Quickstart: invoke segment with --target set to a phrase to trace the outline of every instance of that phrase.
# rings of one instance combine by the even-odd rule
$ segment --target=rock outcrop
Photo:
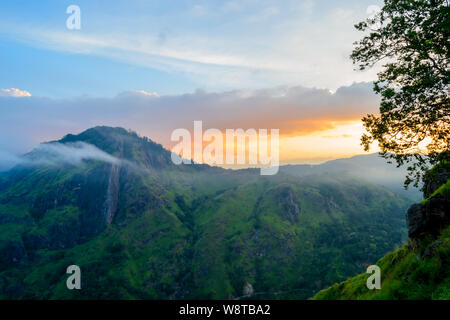
[[[450,179],[450,165],[447,163],[443,163],[437,165],[427,173],[424,179],[423,193],[425,199],[429,197],[440,187],[447,182],[448,179]]]
[[[436,192],[438,189],[445,188],[447,182],[450,178],[449,164],[441,164],[432,169],[425,179],[424,188],[423,186],[425,200],[423,202],[412,205],[407,212],[408,235],[414,241],[416,239],[420,239],[428,235],[435,236],[441,233],[441,232],[446,226],[450,224],[450,199],[448,196],[447,192]]]
[[[408,230],[408,234],[411,239],[420,238],[428,234],[433,235],[438,235],[450,222],[450,200],[447,198],[439,195],[431,198],[423,204],[415,204],[410,207],[407,212]]]
[[[284,219],[288,220],[291,224],[297,222],[301,211],[300,205],[298,204],[296,200],[292,189],[288,187],[283,187],[279,191],[279,204],[282,210],[279,215]]]

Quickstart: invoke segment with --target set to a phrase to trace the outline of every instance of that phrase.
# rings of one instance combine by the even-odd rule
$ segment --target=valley
[[[120,128],[96,127],[77,135],[68,135],[56,143],[69,147],[81,142],[94,146],[114,159],[87,159],[75,164],[56,159],[50,163],[41,159],[50,156],[37,149],[28,155],[38,164],[20,165],[0,175],[0,299],[307,299],[323,288],[365,270],[365,266],[374,262],[406,241],[405,213],[412,200],[379,184],[373,183],[346,170],[313,170],[309,173],[292,173],[292,168],[283,167],[275,176],[261,176],[257,169],[232,170],[204,165],[174,165],[167,150],[150,140]],[[81,290],[68,290],[65,284],[67,276],[65,272],[68,265],[79,265],[82,271]]]

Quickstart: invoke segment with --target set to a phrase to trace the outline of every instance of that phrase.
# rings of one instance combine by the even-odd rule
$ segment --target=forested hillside
[[[269,298],[306,299],[327,286],[364,270],[366,264],[374,263],[387,252],[401,245],[406,240],[405,210],[411,201],[381,186],[356,178],[343,172],[322,173],[300,176],[282,172],[274,176],[260,176],[258,170],[229,170],[203,165],[173,165],[169,152],[156,143],[120,128],[97,127],[76,135],[69,135],[59,141],[49,143],[27,155],[24,163],[0,175],[0,298],[7,299],[115,299]],[[77,264],[82,270],[82,289],[70,291],[66,287],[66,267]]]

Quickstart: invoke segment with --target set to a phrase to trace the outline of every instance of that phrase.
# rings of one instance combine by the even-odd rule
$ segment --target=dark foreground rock
[[[409,237],[413,239],[416,238],[421,238],[428,234],[433,235],[438,235],[450,222],[450,201],[449,199],[439,195],[430,199],[423,204],[415,204],[410,207],[407,212],[408,232]]]
[[[445,189],[447,181],[450,177],[449,171],[450,172],[448,163],[441,163],[434,168],[427,174],[423,188],[425,201],[421,203],[415,204],[410,207],[407,212],[408,235],[412,240],[424,238],[427,235],[435,236],[439,235],[446,226],[450,224],[450,199],[447,192],[444,190],[443,192],[437,191],[440,187]]]

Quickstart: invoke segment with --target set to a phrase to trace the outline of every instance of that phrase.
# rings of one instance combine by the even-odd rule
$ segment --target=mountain
[[[63,139],[43,144],[25,156],[21,164],[0,175],[0,299],[190,299],[267,298],[306,299],[325,287],[364,270],[365,265],[376,261],[387,252],[403,244],[406,238],[405,210],[412,201],[380,185],[370,182],[344,171],[313,171],[307,174],[298,174],[283,170],[275,176],[259,176],[259,169],[229,170],[203,165],[175,165],[171,162],[170,153],[157,143],[121,128],[95,127],[77,135],[67,135]],[[66,267],[77,264],[82,270],[81,290],[67,290],[66,285]]]
[[[424,186],[424,200],[420,203],[411,206],[407,213],[409,241],[401,248],[384,256],[376,264],[381,270],[381,288],[377,290],[367,290],[366,283],[369,274],[361,274],[319,292],[313,299],[320,300],[349,299],[388,299],[392,300],[401,299],[429,299],[450,300],[450,167],[449,163],[443,162],[427,173]]]
[[[450,228],[446,228],[438,238],[429,238],[421,241],[419,246],[415,248],[410,242],[397,250],[386,255],[375,264],[381,268],[381,290],[368,290],[366,286],[367,279],[370,275],[365,273],[349,279],[344,282],[336,284],[327,289],[321,291],[312,299],[319,300],[353,300],[357,299],[372,300],[386,299],[393,300],[404,299],[427,300],[431,299],[440,300],[450,300]]]
[[[326,174],[331,173],[340,174],[345,173],[353,177],[383,186],[392,191],[408,198],[414,201],[421,201],[422,195],[419,188],[412,186],[405,190],[403,185],[407,172],[406,167],[397,167],[393,164],[388,163],[386,160],[377,154],[371,154],[369,155],[362,155],[349,158],[333,160],[317,165],[287,165],[280,167],[281,171],[298,176],[302,176],[314,174]]]

